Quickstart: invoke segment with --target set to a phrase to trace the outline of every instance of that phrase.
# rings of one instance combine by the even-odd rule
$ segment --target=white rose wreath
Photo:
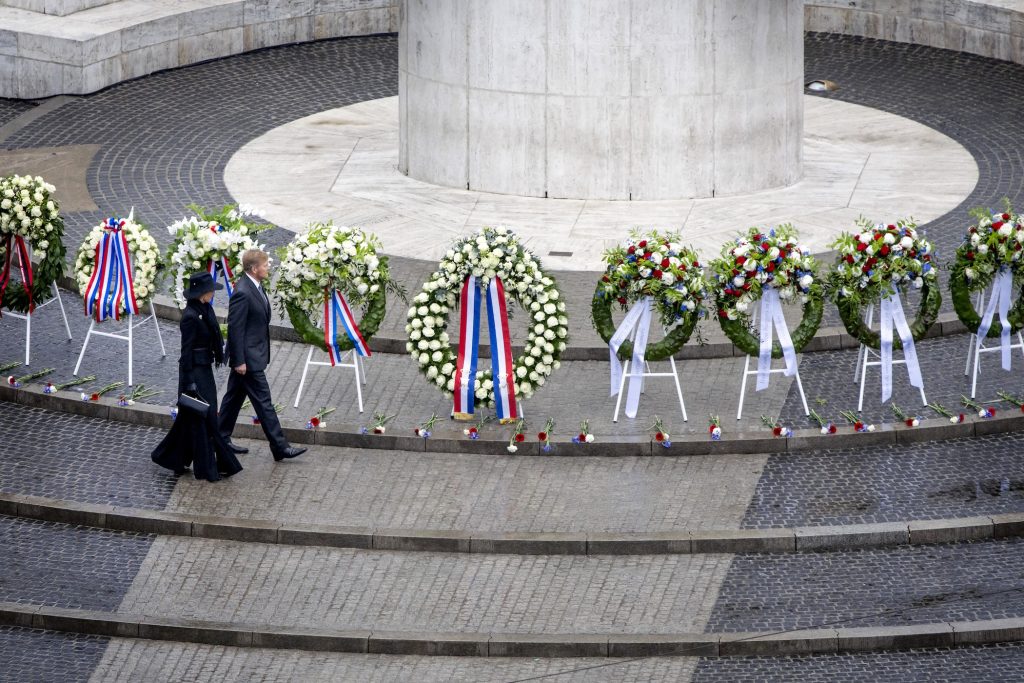
[[[140,309],[155,296],[157,278],[163,264],[157,242],[143,225],[130,218],[124,219],[111,218],[93,228],[86,237],[78,251],[75,266],[75,273],[80,293],[83,297],[87,297],[89,285],[94,273],[97,247],[106,232],[116,229],[123,232],[128,248],[132,271],[132,283],[137,304]],[[129,303],[127,298],[122,298],[114,314],[115,318],[127,312]]]
[[[529,315],[529,331],[523,352],[514,359],[513,370],[518,397],[527,399],[560,364],[559,358],[566,347],[568,332],[565,304],[552,278],[544,274],[537,259],[521,245],[513,233],[502,227],[485,227],[476,233],[457,241],[441,260],[437,269],[414,298],[408,316],[406,347],[428,379],[447,395],[454,394],[457,353],[450,344],[447,330],[449,313],[457,304],[464,281],[470,275],[475,276],[483,289],[496,277],[501,279],[507,299],[516,303]],[[491,370],[476,371],[474,395],[479,405],[494,406],[494,384]]]

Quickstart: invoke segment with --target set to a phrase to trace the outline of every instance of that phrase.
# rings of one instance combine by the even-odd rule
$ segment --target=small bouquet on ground
[[[719,441],[722,435],[721,422],[719,416],[712,414],[709,417],[709,429],[708,429],[710,438],[715,441]]]
[[[323,422],[323,418],[336,410],[334,407],[330,407],[322,406],[309,420],[306,425],[306,429],[310,429],[325,428],[327,424]]]
[[[20,366],[22,364],[16,360],[11,362],[3,363],[0,367],[0,373],[9,371]]]
[[[903,422],[908,427],[917,427],[920,423],[920,418],[916,416],[911,417],[902,409],[896,404],[892,402],[891,407],[894,415]]]
[[[137,401],[162,393],[161,390],[146,389],[145,385],[140,384],[132,388],[129,393],[120,395],[118,399],[118,405],[122,407],[132,406]]]
[[[282,404],[274,402],[272,406],[275,412],[279,413],[283,411],[284,407]],[[253,425],[261,425],[261,421],[256,414],[250,416]],[[246,399],[242,406],[242,409],[252,409],[252,405],[250,400]]]
[[[386,431],[386,424],[396,416],[394,415],[387,416],[384,412],[375,412],[373,416],[373,423],[369,428],[364,427],[360,430],[362,434],[372,433],[378,435],[383,435]]]
[[[518,418],[513,424],[513,431],[510,437],[507,449],[508,453],[513,453],[517,452],[518,448],[517,444],[521,443],[525,440],[525,436],[523,433],[525,422],[523,418]]]
[[[15,388],[20,388],[24,383],[47,375],[55,371],[55,368],[47,368],[42,370],[24,375],[20,377],[15,377],[14,375],[8,376],[7,381],[9,385]]]
[[[852,425],[856,432],[871,432],[875,431],[875,426],[872,424],[865,423],[859,414],[851,410],[844,411],[840,411],[841,415]]]
[[[813,409],[810,412],[810,417],[816,421],[819,426],[821,434],[826,435],[836,434],[837,430],[837,426],[832,422],[825,419]]]
[[[103,395],[113,390],[124,386],[124,381],[117,381],[104,386],[95,392],[89,393],[83,392],[79,395],[83,401],[91,401],[95,402],[100,400]]]
[[[771,418],[766,415],[761,415],[760,419],[768,428],[772,430],[773,435],[777,437],[793,437],[793,431],[791,428],[785,427],[781,424],[778,418]]]
[[[1024,402],[1021,398],[1015,397],[1007,392],[1003,391],[997,391],[997,395],[1002,399],[1018,407],[1024,413]]]
[[[962,423],[965,419],[964,413],[954,414],[946,408],[940,403],[936,402],[927,404],[929,405],[927,406],[940,415],[947,418],[951,423],[955,424]]]
[[[542,451],[546,453],[552,451],[551,438],[555,422],[552,417],[548,417],[545,424],[543,431],[539,432],[537,436],[539,441],[543,444]]]
[[[582,420],[579,425],[579,434],[573,437],[572,442],[580,444],[590,443],[594,442],[595,438],[589,431],[589,420]]]
[[[978,417],[985,419],[993,418],[996,414],[996,410],[992,407],[987,407],[961,394],[961,403],[966,407],[977,411]]]
[[[46,394],[54,394],[59,391],[79,385],[88,383],[96,380],[96,375],[89,375],[89,376],[78,378],[62,383],[55,384],[48,382],[44,387],[43,392]]]
[[[464,435],[468,436],[472,440],[476,440],[480,438],[480,432],[485,425],[495,419],[492,415],[480,415],[477,420],[476,424],[463,430]]]
[[[436,413],[432,413],[431,417],[426,420],[415,427],[414,428],[414,433],[418,436],[426,439],[430,437],[435,424],[440,419]]]
[[[665,448],[671,447],[671,440],[663,421],[659,416],[655,415],[654,418],[654,422],[651,428],[654,432],[654,440]]]

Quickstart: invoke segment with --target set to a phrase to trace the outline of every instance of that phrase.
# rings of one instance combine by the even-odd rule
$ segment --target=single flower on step
[[[709,435],[712,440],[719,441],[722,435],[722,430],[719,416],[712,414],[709,417]]]
[[[373,416],[373,422],[370,428],[373,434],[382,435],[386,432],[386,423],[393,419],[395,415],[388,416],[383,412],[375,412]]]
[[[915,427],[920,425],[920,418],[915,416],[911,417],[896,404],[892,402],[891,407],[894,414],[897,418],[904,422],[907,427]]]
[[[965,418],[964,413],[954,414],[942,405],[941,403],[936,402],[927,404],[929,408],[930,408],[942,416],[947,417],[952,424],[962,423]]]
[[[89,394],[85,393],[81,394],[83,400],[97,402],[101,399],[103,395],[113,390],[124,386],[124,382],[120,381],[117,381],[104,386],[98,390]]]
[[[464,435],[468,436],[472,440],[478,440],[480,437],[480,432],[485,424],[496,419],[490,415],[480,415],[477,420],[476,424],[463,430]]]
[[[654,422],[650,429],[654,430],[654,440],[665,448],[671,447],[671,440],[663,421],[658,415],[654,415]]]
[[[594,442],[595,438],[589,431],[589,420],[582,420],[580,423],[579,431],[578,435],[573,437],[573,443],[582,444],[590,443]]]
[[[852,425],[856,432],[871,432],[875,431],[875,427],[873,424],[865,423],[857,412],[850,410],[840,411],[840,414]]]
[[[27,382],[47,375],[55,371],[55,368],[47,368],[42,370],[24,375],[20,377],[10,376],[7,379],[9,385],[15,388],[20,388]]]
[[[985,406],[963,395],[961,397],[961,403],[966,407],[976,410],[979,418],[988,419],[994,417],[996,414],[996,408]]]
[[[518,448],[517,444],[521,443],[526,440],[523,432],[525,425],[525,420],[522,418],[518,418],[513,424],[513,430],[508,443],[507,450],[509,453],[513,453],[517,452]]]
[[[432,434],[432,430],[439,418],[436,413],[432,413],[431,417],[424,421],[414,428],[414,433],[419,436],[425,439],[429,438]]]
[[[1018,407],[1022,413],[1024,411],[1024,399],[1019,398],[1012,395],[1007,392],[1003,391],[997,391],[997,395],[1004,400]]]
[[[781,424],[778,418],[771,418],[765,415],[761,415],[760,418],[763,423],[771,430],[774,436],[779,437],[784,437],[788,438],[793,436],[793,431],[791,428],[785,427]]]
[[[323,422],[323,418],[336,410],[334,407],[329,407],[323,406],[307,421],[306,429],[326,428],[326,423]]]
[[[538,440],[543,444],[542,451],[546,453],[552,451],[551,438],[555,424],[553,417],[548,417],[545,424],[544,430],[538,433]]]

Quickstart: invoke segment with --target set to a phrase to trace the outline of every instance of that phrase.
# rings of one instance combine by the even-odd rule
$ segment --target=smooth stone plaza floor
[[[445,188],[409,178],[398,171],[398,98],[392,97],[346,106],[302,118],[269,131],[240,148],[227,165],[223,178],[237,201],[261,208],[269,222],[298,233],[311,221],[333,221],[373,229],[389,254],[432,260],[440,259],[451,241],[483,225],[509,225],[548,266],[560,270],[602,270],[602,251],[622,241],[633,227],[655,227],[681,231],[685,242],[696,242],[703,259],[716,255],[721,245],[746,226],[794,223],[803,242],[814,252],[825,251],[841,230],[851,230],[859,215],[881,221],[910,216],[921,224],[949,212],[971,193],[978,180],[978,168],[971,154],[951,137],[901,116],[845,102],[805,96],[804,178],[793,186],[732,197],[667,201],[629,201],[542,199]]]

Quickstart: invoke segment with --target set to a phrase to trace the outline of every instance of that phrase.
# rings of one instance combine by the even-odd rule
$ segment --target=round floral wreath
[[[434,272],[414,299],[408,313],[407,350],[416,360],[425,376],[447,395],[454,393],[457,355],[450,344],[447,329],[449,312],[456,307],[465,278],[474,274],[480,287],[486,287],[494,276],[502,280],[507,297],[522,307],[530,317],[530,325],[524,351],[514,360],[513,367],[518,397],[527,399],[560,364],[560,355],[565,350],[568,333],[565,305],[553,279],[542,271],[540,264],[531,253],[523,248],[514,234],[503,227],[485,227],[473,235],[460,239],[447,251]],[[489,370],[477,372],[474,387],[477,401],[486,406],[493,406],[493,378]]]
[[[591,312],[595,329],[607,344],[616,330],[612,318],[613,300],[624,310],[647,295],[652,297],[662,325],[668,331],[663,339],[646,347],[645,358],[650,361],[664,360],[678,352],[690,338],[702,313],[704,296],[709,285],[694,250],[679,244],[680,236],[675,233],[660,234],[656,231],[634,232],[626,244],[608,250],[602,255],[607,267],[595,290]],[[624,360],[633,356],[632,341],[625,341],[619,349],[619,356]]]
[[[902,219],[893,224],[875,224],[862,217],[856,222],[860,230],[854,233],[844,233],[830,246],[838,251],[837,262],[830,279],[830,287],[844,325],[849,333],[860,342],[875,349],[880,348],[880,335],[864,322],[863,307],[896,292],[896,287],[907,286],[921,290],[919,310],[910,326],[914,341],[921,339],[936,320],[941,304],[941,295],[937,281],[937,270],[933,263],[933,248],[930,242],[918,233],[912,220]],[[897,350],[902,346],[898,337],[892,342]]]
[[[40,177],[14,175],[0,178],[0,263],[13,256],[4,253],[7,236],[20,236],[27,241],[32,250],[31,257],[39,262],[32,270],[32,302],[37,305],[52,297],[52,285],[65,271],[65,247],[63,243],[64,225],[57,203],[52,197],[55,188]],[[13,311],[24,313],[29,310],[29,298],[23,283],[12,280],[4,292],[0,307],[5,307]]]
[[[971,333],[976,333],[981,323],[981,317],[971,301],[971,294],[983,289],[991,284],[997,273],[1004,268],[1010,269],[1015,285],[1020,292],[1008,315],[1012,333],[1024,329],[1024,263],[1024,215],[1014,214],[1008,202],[1004,212],[993,213],[980,209],[971,212],[977,219],[977,224],[969,228],[962,244],[958,247],[951,269],[949,286],[953,305],[958,317]],[[1001,322],[995,317],[987,333],[987,337],[999,337],[1001,333]]]
[[[225,257],[235,277],[240,273],[241,256],[246,249],[263,248],[252,237],[258,230],[245,222],[247,216],[257,215],[254,211],[229,205],[217,213],[212,213],[201,207],[193,205],[189,207],[198,215],[184,218],[167,227],[173,239],[167,251],[167,259],[174,272],[171,293],[180,309],[186,306],[184,291],[190,274],[206,269],[210,260],[218,262]]]
[[[751,332],[750,306],[761,299],[764,288],[770,286],[776,289],[783,303],[799,300],[803,303],[802,319],[791,335],[795,350],[800,351],[811,341],[819,328],[823,314],[823,297],[822,288],[816,274],[817,264],[806,248],[799,245],[796,230],[788,223],[771,229],[752,228],[732,242],[723,245],[720,257],[710,264],[720,286],[716,296],[717,316],[724,333],[741,351],[752,356],[758,355],[760,342]],[[779,358],[784,354],[781,345],[775,341],[772,348],[772,357]]]
[[[316,327],[312,321],[323,317],[326,290],[339,289],[352,307],[366,306],[364,313],[357,325],[363,338],[367,343],[379,328],[386,311],[386,290],[403,293],[391,282],[387,257],[376,253],[382,247],[377,237],[358,228],[339,226],[328,223],[312,223],[304,233],[297,235],[281,254],[282,259],[277,282],[277,295],[293,326],[304,342],[327,350],[323,330]],[[336,340],[341,351],[351,350],[355,344],[341,331]]]
[[[133,284],[137,302],[140,307],[151,300],[156,292],[156,283],[159,272],[163,267],[157,242],[143,225],[130,218],[123,220],[122,230],[127,240],[133,272]],[[106,229],[106,221],[92,228],[78,250],[75,267],[75,272],[80,294],[84,296],[93,273],[95,264],[96,249]],[[127,311],[126,302],[122,303],[122,313]]]

